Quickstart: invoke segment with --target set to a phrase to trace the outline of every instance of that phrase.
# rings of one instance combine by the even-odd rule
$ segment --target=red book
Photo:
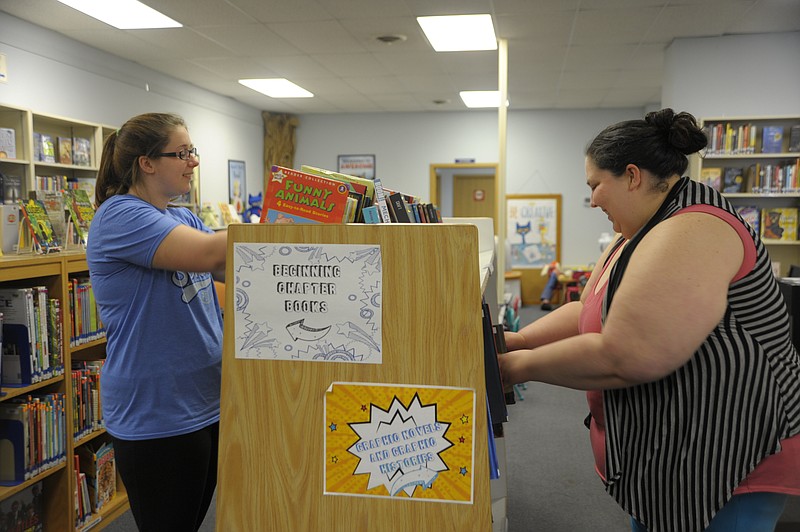
[[[342,223],[349,195],[347,184],[335,180],[280,166],[272,166],[269,181],[266,188],[262,210],[261,223]]]

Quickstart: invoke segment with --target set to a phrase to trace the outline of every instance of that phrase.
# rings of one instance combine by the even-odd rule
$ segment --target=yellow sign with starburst
[[[362,383],[333,383],[325,395],[325,494],[399,498],[471,504],[473,496],[474,423],[476,395],[474,389],[464,388]]]

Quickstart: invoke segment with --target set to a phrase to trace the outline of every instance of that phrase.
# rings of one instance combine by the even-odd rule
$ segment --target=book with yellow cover
[[[761,237],[765,239],[787,241],[793,241],[797,240],[798,228],[798,208],[793,207],[787,208],[766,208],[762,210],[761,227]]]

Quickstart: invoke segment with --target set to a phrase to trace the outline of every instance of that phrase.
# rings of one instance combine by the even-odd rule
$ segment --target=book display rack
[[[492,530],[489,445],[482,325],[482,287],[477,226],[468,224],[324,224],[300,225],[234,224],[229,229],[226,304],[224,331],[220,455],[225,457],[219,472],[217,499],[217,528],[229,531],[272,530]],[[313,302],[322,298],[310,294],[314,281],[294,286],[292,297],[272,297],[265,290],[287,291],[282,274],[330,272],[324,291],[341,295],[343,303]],[[297,288],[311,295],[298,297]]]
[[[115,495],[98,511],[85,511],[83,518],[76,516],[79,472],[73,458],[85,446],[97,447],[107,440],[108,436],[102,426],[91,426],[81,407],[79,385],[71,371],[74,362],[103,360],[105,353],[105,339],[95,337],[77,341],[72,328],[81,318],[73,318],[70,305],[73,289],[81,279],[88,277],[88,267],[83,253],[78,251],[66,251],[56,254],[37,256],[12,255],[0,257],[0,288],[44,287],[49,298],[57,300],[61,310],[60,330],[50,329],[48,339],[59,336],[64,371],[53,373],[31,384],[3,385],[0,410],[28,397],[63,397],[63,412],[60,423],[48,425],[44,431],[46,437],[40,440],[44,448],[58,448],[60,458],[39,469],[26,473],[24,480],[5,479],[0,486],[0,507],[5,507],[4,501],[15,501],[31,487],[35,487],[43,501],[40,519],[44,530],[57,532],[94,529],[99,530],[128,509],[127,495],[121,481],[117,478]],[[6,424],[0,434],[5,446],[20,444]]]
[[[692,159],[692,177],[715,185],[736,206],[740,213],[761,236],[768,249],[778,275],[785,276],[791,264],[800,264],[800,241],[797,237],[798,211],[800,202],[800,116],[764,116],[760,117],[720,117],[702,118],[701,124],[709,139],[709,144],[703,155]]]

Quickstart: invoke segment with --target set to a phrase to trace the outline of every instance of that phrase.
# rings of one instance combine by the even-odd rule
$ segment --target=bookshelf
[[[800,207],[800,116],[750,116],[746,117],[711,117],[701,119],[700,123],[709,138],[709,145],[704,154],[691,158],[692,176],[701,180],[716,168],[721,176],[720,188],[727,199],[737,207],[756,207],[761,213],[766,209],[790,209]],[[800,239],[780,240],[763,238],[772,260],[780,264],[779,274],[785,277],[791,264],[800,264]],[[734,192],[725,188],[726,169],[733,175],[741,169],[742,183],[741,190]],[[780,133],[772,136],[770,131]]]
[[[71,366],[74,360],[97,360],[105,357],[105,340],[95,340],[70,348],[71,316],[69,309],[69,282],[72,277],[89,275],[84,253],[77,251],[65,251],[49,255],[13,255],[0,257],[0,288],[42,286],[47,287],[49,297],[58,299],[61,303],[64,358],[64,374],[25,387],[3,387],[0,403],[31,394],[61,393],[65,395],[66,439],[64,443],[66,458],[64,462],[50,468],[19,484],[11,486],[0,486],[0,508],[4,501],[12,499],[25,489],[41,481],[44,495],[44,529],[50,531],[100,530],[129,508],[127,497],[121,479],[117,478],[117,492],[111,502],[104,506],[98,514],[94,514],[81,526],[76,526],[75,509],[76,474],[72,456],[79,447],[109,437],[102,428],[85,434],[77,441],[73,436],[73,419],[77,414],[73,405]]]
[[[2,138],[13,139],[15,147],[4,158],[0,158],[0,173],[19,177],[21,182],[20,198],[27,198],[30,192],[37,189],[59,190],[70,187],[80,187],[88,189],[92,197],[104,136],[114,129],[110,126],[36,112],[26,109],[0,104],[0,133],[5,133]],[[42,150],[42,144],[39,140],[43,135],[52,142],[52,160],[43,160],[44,156],[37,156]]]
[[[229,227],[225,314],[220,437],[220,464],[217,497],[217,529],[229,531],[272,530],[459,530],[463,531],[492,530],[492,504],[490,492],[488,435],[481,309],[481,275],[477,227],[470,224],[330,224],[296,225],[234,224]],[[249,244],[272,246],[286,252],[294,242],[307,246],[360,246],[379,247],[381,259],[381,363],[353,363],[240,357],[235,307],[250,297],[236,250],[245,254]],[[474,417],[462,421],[472,423],[471,447],[459,448],[456,437],[453,453],[467,452],[472,461],[451,462],[450,448],[438,453],[448,464],[448,471],[440,471],[432,487],[412,496],[390,496],[388,490],[367,488],[367,481],[348,466],[340,470],[344,485],[354,486],[355,493],[330,492],[333,456],[327,456],[328,432],[326,398],[333,383],[420,388],[424,393],[430,386],[474,390]],[[460,495],[469,497],[469,502],[419,498],[422,492],[433,494],[454,475],[471,473],[470,488]],[[349,423],[341,423],[343,437],[350,438]],[[350,452],[341,452],[341,461],[352,460]],[[462,430],[452,424],[448,430]]]

